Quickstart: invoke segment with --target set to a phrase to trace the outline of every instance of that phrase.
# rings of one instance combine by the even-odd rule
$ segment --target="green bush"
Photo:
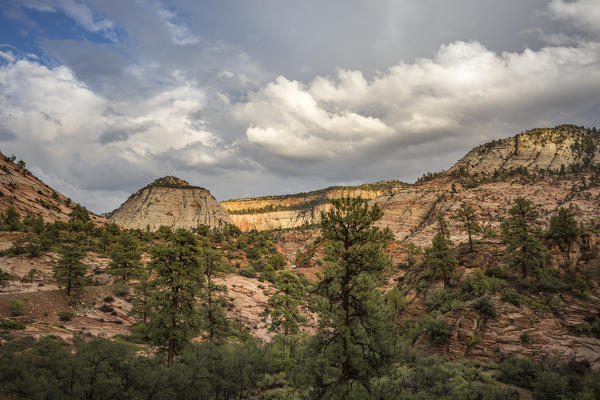
[[[513,289],[508,288],[503,291],[501,296],[501,300],[508,303],[512,304],[518,308],[521,304],[521,296]]]
[[[10,302],[10,316],[12,317],[16,317],[21,316],[25,314],[25,307],[24,303],[18,300],[14,299],[13,298]]]
[[[107,304],[104,304],[99,307],[99,310],[106,313],[113,312],[114,312],[114,308],[111,306]]]
[[[460,308],[462,304],[460,297],[460,292],[456,290],[452,289],[439,289],[430,294],[425,301],[425,305],[426,305],[429,312],[440,311],[442,314],[447,312],[453,310]]]
[[[24,330],[26,327],[25,323],[21,322],[22,321],[4,320],[0,320],[0,327],[2,328],[14,330]]]
[[[130,289],[128,285],[124,283],[118,283],[113,286],[112,290],[113,294],[117,296],[122,298],[127,296],[129,293]]]
[[[435,344],[442,344],[447,342],[451,336],[451,332],[449,326],[442,320],[434,317],[428,314],[423,320],[423,329],[426,334],[431,341]]]
[[[103,301],[106,303],[112,303],[114,300],[115,299],[111,296],[108,296],[104,297]]]
[[[492,276],[486,276],[481,269],[474,269],[476,270],[461,282],[461,290],[466,293],[472,294],[474,296],[483,296],[489,293],[495,293],[507,286],[507,282],[503,279]]]
[[[530,359],[514,357],[510,357],[504,361],[499,365],[496,377],[499,381],[521,387],[531,389],[535,380],[537,374],[541,369],[538,363]]]
[[[61,321],[71,321],[74,316],[75,316],[74,312],[70,311],[64,311],[56,313]]]
[[[248,266],[239,270],[239,275],[250,278],[254,278],[256,277],[256,273],[255,269],[251,266]]]
[[[496,318],[496,311],[494,303],[487,296],[483,296],[474,303],[473,307],[479,314],[484,320]]]

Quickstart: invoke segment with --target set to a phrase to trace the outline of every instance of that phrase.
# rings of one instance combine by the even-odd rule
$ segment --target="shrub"
[[[16,317],[21,316],[25,314],[25,305],[21,301],[14,299],[13,298],[10,302],[10,316],[12,317]]]
[[[103,305],[99,307],[99,310],[106,313],[114,312],[114,308],[111,306],[107,304],[103,304]]]
[[[423,327],[424,331],[432,342],[435,344],[441,344],[445,343],[450,339],[451,333],[449,326],[443,320],[435,318],[431,315],[427,315],[423,321]]]
[[[10,274],[5,272],[5,271],[0,270],[0,287],[6,286],[7,285],[9,280],[12,278]]]
[[[429,312],[438,311],[438,310],[442,313],[457,309],[462,305],[462,301],[460,299],[460,294],[457,290],[449,289],[441,289],[433,292],[425,301],[425,303],[429,311]]]
[[[535,400],[544,400],[565,399],[570,397],[569,395],[568,381],[567,377],[551,371],[540,371],[537,375],[532,387]]]
[[[387,293],[386,298],[386,302],[388,306],[392,311],[394,316],[396,316],[406,307],[407,303],[406,297],[403,294],[398,287],[395,287]]]
[[[535,380],[536,374],[542,369],[535,361],[525,358],[511,357],[500,363],[497,373],[496,379],[502,382],[525,388],[531,389]]]
[[[474,303],[473,307],[480,315],[484,320],[490,319],[494,319],[496,316],[496,311],[495,306],[487,296],[483,296]]]
[[[108,296],[104,297],[103,301],[106,303],[112,303],[114,300],[115,299],[111,296]]]
[[[522,343],[526,344],[530,342],[530,337],[528,333],[527,332],[523,332],[520,336],[520,339]]]
[[[515,306],[519,307],[521,304],[521,296],[513,289],[507,288],[509,289],[505,289],[502,293],[501,300],[508,303],[512,304]]]
[[[486,276],[480,269],[476,269],[473,273],[468,276],[461,284],[461,288],[463,292],[472,294],[475,296],[482,296],[491,293],[496,293],[507,285],[506,280],[491,276]]]
[[[26,324],[20,321],[6,320],[0,320],[0,327],[7,329],[18,330],[22,330],[26,328]]]
[[[118,297],[124,297],[128,295],[130,289],[128,285],[124,283],[118,283],[113,286],[112,292]]]
[[[64,311],[56,313],[61,321],[71,321],[74,316],[75,316],[74,312],[70,311]]]
[[[255,269],[251,266],[248,266],[239,270],[239,274],[242,276],[250,278],[254,278],[256,277],[256,273]]]

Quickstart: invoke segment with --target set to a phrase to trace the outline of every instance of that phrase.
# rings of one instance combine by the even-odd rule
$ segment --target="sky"
[[[113,211],[133,192],[161,176],[174,175],[210,190],[217,200],[308,191],[337,184],[356,184],[391,179],[412,182],[423,174],[446,169],[476,145],[538,127],[549,127],[566,123],[600,127],[600,0],[450,0],[303,0],[179,0],[0,0],[0,151],[26,161],[28,168],[43,181],[95,212]]]

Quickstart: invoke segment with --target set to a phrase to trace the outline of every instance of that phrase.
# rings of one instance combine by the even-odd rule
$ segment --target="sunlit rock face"
[[[169,176],[158,179],[151,184],[141,189],[134,194],[116,210],[110,214],[109,219],[126,228],[138,228],[144,230],[155,231],[162,225],[174,228],[193,228],[203,224],[213,227],[219,227],[232,222],[229,216],[208,190],[191,185],[187,182],[175,177]]]

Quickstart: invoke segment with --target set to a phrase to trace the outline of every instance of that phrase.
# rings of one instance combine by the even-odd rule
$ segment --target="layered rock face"
[[[175,229],[180,228],[193,228],[203,224],[213,227],[220,227],[232,222],[226,212],[206,189],[190,185],[189,183],[174,177],[164,177],[141,189],[134,194],[116,210],[109,215],[110,220],[126,228],[130,228],[155,231],[162,225],[168,226]]]
[[[572,125],[561,125],[554,128],[543,128],[530,130],[509,138],[493,141],[476,147],[455,164],[448,172],[463,172],[471,174],[490,174],[522,168],[526,168],[530,171],[543,170],[549,170],[560,171],[562,165],[567,170],[575,164],[597,164],[600,160],[600,135],[596,132]]]
[[[320,212],[328,210],[331,206],[331,200],[346,197],[361,197],[369,200],[386,195],[393,195],[408,185],[398,181],[383,181],[359,186],[338,186],[310,192],[279,196],[272,196],[223,201],[221,204],[229,214],[234,224],[244,231],[253,229],[262,230],[295,228],[304,225],[310,225],[320,223]]]
[[[4,212],[7,209],[12,206],[23,216],[29,213],[33,215],[41,215],[45,221],[52,222],[59,220],[64,221],[69,221],[69,215],[76,204],[69,199],[40,180],[24,167],[20,166],[11,159],[0,153],[0,212]],[[105,222],[106,220],[100,217],[90,213],[90,217],[97,222]]]

